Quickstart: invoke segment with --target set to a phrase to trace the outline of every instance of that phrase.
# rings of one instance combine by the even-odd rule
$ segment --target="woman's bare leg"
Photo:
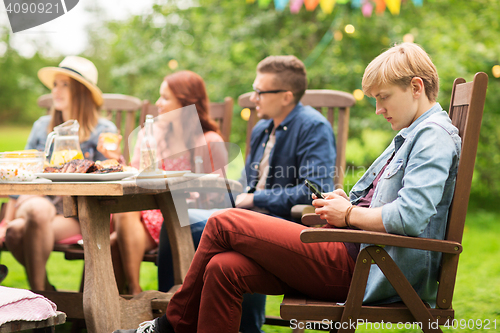
[[[131,212],[127,213],[113,214],[117,236],[118,244],[125,276],[128,283],[129,293],[134,295],[140,293],[142,290],[139,283],[140,275],[140,266],[145,252],[154,249],[157,245],[147,231],[140,219],[140,212]]]
[[[21,265],[25,266],[24,253],[24,240],[25,226],[26,222],[24,218],[18,218],[11,221],[10,222],[6,231],[6,235],[5,242],[7,247],[14,257]]]
[[[111,254],[115,278],[120,295],[121,294],[126,292],[126,283],[122,261],[118,243],[116,230],[110,236]]]
[[[78,234],[80,230],[78,222],[74,219],[56,215],[56,210],[52,203],[44,197],[33,197],[19,204],[16,213],[16,220],[12,221],[7,232],[6,241],[9,249],[20,263],[24,265],[26,270],[31,289],[36,290],[45,290],[48,284],[47,276],[45,266],[56,241]]]

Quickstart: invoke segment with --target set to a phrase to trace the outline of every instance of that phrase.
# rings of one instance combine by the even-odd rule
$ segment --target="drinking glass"
[[[107,132],[103,132],[99,135],[103,137],[103,147],[107,150],[112,151],[116,151],[118,147],[119,139],[119,134],[115,131],[105,131]]]

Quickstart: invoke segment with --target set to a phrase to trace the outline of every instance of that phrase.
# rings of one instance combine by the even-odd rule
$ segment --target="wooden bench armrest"
[[[314,214],[315,209],[314,206],[310,205],[302,204],[298,204],[300,205],[294,205],[291,209],[291,214],[292,218],[299,220],[300,219],[306,214]]]
[[[312,212],[313,213],[309,212],[307,213],[302,215],[301,222],[303,224],[308,226],[323,225],[327,223],[326,220],[320,218],[320,216],[314,213],[314,209]],[[310,206],[312,207],[314,208],[314,206]]]
[[[346,242],[370,244],[382,245],[416,249],[446,253],[458,254],[462,252],[462,245],[457,242],[424,238],[412,237],[385,233],[346,229],[322,229],[324,228],[315,229],[310,229],[302,230],[300,237],[303,243],[328,242]]]

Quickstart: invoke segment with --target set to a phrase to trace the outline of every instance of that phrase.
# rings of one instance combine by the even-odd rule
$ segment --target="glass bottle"
[[[201,156],[195,156],[194,160],[195,164],[195,173],[199,174],[203,173],[203,160]]]
[[[152,172],[157,170],[156,155],[157,157],[157,144],[153,134],[153,128],[154,120],[152,115],[147,115],[145,123],[145,133],[142,139],[140,149],[140,171]]]

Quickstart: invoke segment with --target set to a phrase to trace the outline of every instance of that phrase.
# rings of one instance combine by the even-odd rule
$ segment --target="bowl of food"
[[[36,178],[35,174],[43,171],[44,161],[44,152],[40,152],[36,150],[25,150],[23,151],[0,152],[0,183],[13,182],[20,182],[31,181]]]

